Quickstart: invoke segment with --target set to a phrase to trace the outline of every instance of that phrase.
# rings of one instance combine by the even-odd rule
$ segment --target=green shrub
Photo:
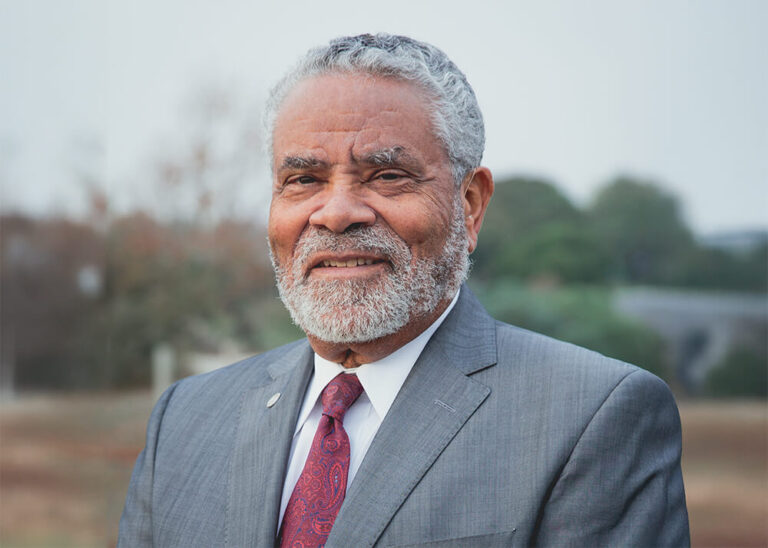
[[[743,347],[738,347],[730,350],[721,362],[711,370],[705,382],[705,390],[707,395],[715,397],[732,398],[738,397],[751,398],[768,398],[768,357],[766,353]]]
[[[483,286],[473,285],[478,297],[493,316],[500,320],[599,352],[604,355],[637,365],[666,380],[670,379],[670,369],[665,358],[664,343],[660,336],[645,326],[619,315],[613,310],[610,290],[598,287],[577,287],[537,289],[507,280]]]

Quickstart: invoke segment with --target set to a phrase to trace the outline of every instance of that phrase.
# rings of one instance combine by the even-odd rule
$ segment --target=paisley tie
[[[323,411],[305,465],[286,507],[282,527],[281,547],[307,548],[324,546],[345,496],[350,457],[349,440],[342,423],[345,413],[363,391],[356,374],[341,373],[326,386],[321,395]]]

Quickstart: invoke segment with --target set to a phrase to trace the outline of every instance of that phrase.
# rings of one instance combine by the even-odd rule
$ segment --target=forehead
[[[378,149],[398,147],[432,156],[443,148],[434,135],[429,99],[421,89],[413,84],[393,79],[356,74],[335,74],[313,77],[298,83],[285,98],[277,115],[273,136],[274,162],[283,156],[315,149],[327,155],[334,148],[343,148],[355,155],[369,153]]]

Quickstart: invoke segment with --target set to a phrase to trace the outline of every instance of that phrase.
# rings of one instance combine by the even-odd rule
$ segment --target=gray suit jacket
[[[690,544],[680,464],[680,425],[676,406],[666,385],[648,372],[583,349],[492,320],[465,286],[458,303],[428,343],[383,422],[349,490],[326,547],[410,546],[453,547],[528,546],[682,546]],[[158,402],[149,423],[145,448],[136,464],[120,526],[119,547],[265,547],[274,545],[282,486],[297,415],[312,371],[313,353],[307,341],[299,341],[206,375],[188,378],[173,385]],[[266,403],[276,393],[281,394],[274,407]]]

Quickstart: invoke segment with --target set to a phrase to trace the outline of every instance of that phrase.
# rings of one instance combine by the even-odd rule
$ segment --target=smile
[[[366,265],[370,265],[378,261],[368,258],[353,258],[348,260],[324,260],[319,264],[323,267],[328,267],[343,268],[359,266]]]
[[[320,256],[311,261],[312,265],[306,273],[307,276],[311,275],[329,279],[341,279],[377,276],[384,272],[390,264],[386,258],[370,254],[357,254],[353,253]]]

